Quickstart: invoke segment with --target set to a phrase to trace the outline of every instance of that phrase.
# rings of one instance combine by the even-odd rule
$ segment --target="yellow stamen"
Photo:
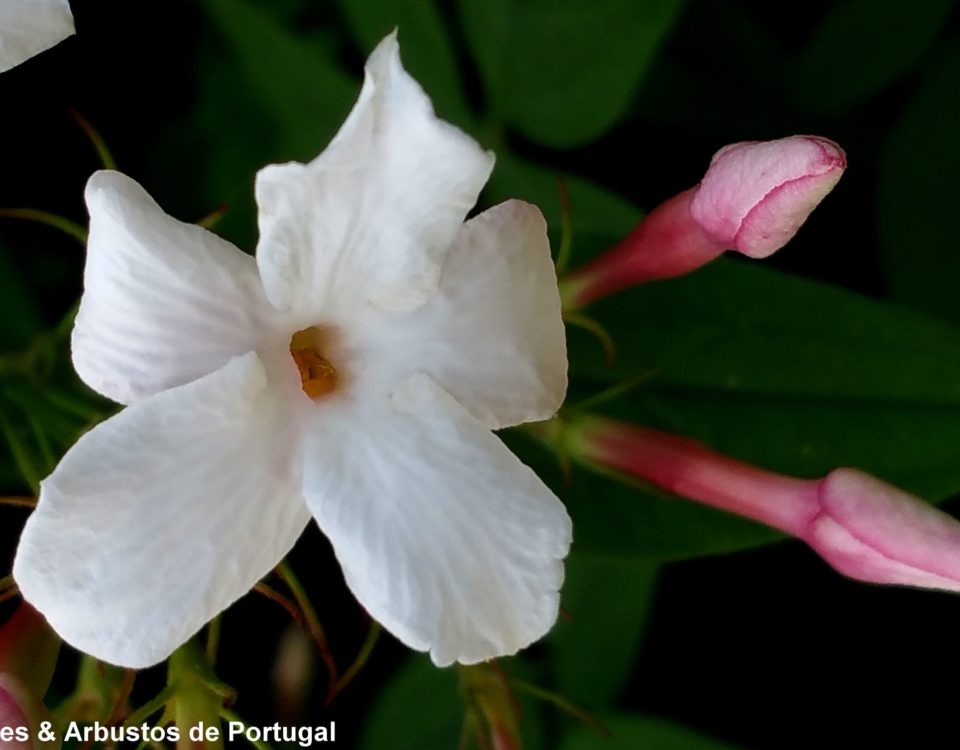
[[[338,380],[336,370],[330,362],[320,354],[321,332],[318,327],[310,327],[294,333],[290,343],[290,351],[300,373],[303,391],[312,399],[317,399],[330,393],[336,388]]]

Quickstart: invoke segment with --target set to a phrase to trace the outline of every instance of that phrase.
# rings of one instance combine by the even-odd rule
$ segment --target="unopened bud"
[[[729,248],[755,258],[767,257],[788,242],[816,206],[838,182],[846,166],[844,151],[830,140],[814,136],[795,136],[767,142],[745,142],[728,145],[716,153],[701,183],[663,202],[645,217],[633,231],[616,246],[560,281],[564,309],[569,311],[633,285],[684,275],[710,262]]]
[[[682,496],[765,523],[804,540],[834,568],[847,576],[869,582],[960,591],[960,521],[918,498],[863,472],[846,468],[836,469],[821,479],[800,479],[779,475],[718,454],[698,442],[659,431],[591,417],[569,425],[564,441],[570,456],[589,465],[616,469]]]
[[[838,468],[818,483],[819,511],[803,538],[838,571],[863,581],[960,591],[960,522],[942,511],[899,489],[862,472]]]
[[[754,258],[768,257],[791,239],[813,210],[838,182],[846,167],[846,156],[835,142],[816,136],[793,136],[777,140],[762,142],[745,142],[728,145],[716,153],[691,202],[690,209],[693,219],[716,242]]]

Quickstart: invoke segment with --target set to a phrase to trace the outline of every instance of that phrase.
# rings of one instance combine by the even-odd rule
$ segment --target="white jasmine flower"
[[[244,593],[289,551],[312,516],[330,540],[352,591],[369,613],[408,646],[430,652],[436,664],[470,663],[514,652],[542,636],[554,623],[572,527],[561,502],[490,431],[552,416],[566,393],[566,354],[558,290],[542,217],[534,206],[511,200],[464,222],[492,168],[494,158],[458,129],[436,118],[427,96],[402,67],[393,34],[371,54],[358,103],[329,147],[310,164],[270,165],[256,176],[261,236],[255,260],[202,228],[173,220],[133,181],[113,171],[93,175],[85,193],[91,217],[85,288],[73,336],[73,363],[86,384],[128,407],[81,438],[42,485],[39,503],[23,533],[13,571],[23,593],[69,644],[108,662],[136,668],[158,662]]]
[[[18,65],[33,56],[50,48],[75,33],[73,17],[67,0],[0,0],[0,72],[6,71]]]

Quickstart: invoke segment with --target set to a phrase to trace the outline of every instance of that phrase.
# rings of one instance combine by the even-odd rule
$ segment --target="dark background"
[[[951,3],[860,3],[860,36],[875,32],[880,53],[870,57],[859,37],[839,35],[818,53],[815,42],[841,4],[818,1],[798,4],[703,0],[685,4],[620,118],[589,141],[556,148],[507,126],[497,143],[551,170],[585,177],[645,209],[697,182],[714,150],[729,142],[811,132],[833,138],[847,149],[850,167],[842,181],[792,243],[767,263],[783,271],[827,282],[950,321],[960,319],[960,305],[953,285],[957,194],[948,170],[960,160],[951,123],[959,122],[955,59],[960,39],[960,13]],[[651,562],[661,566],[629,681],[611,700],[589,707],[601,714],[637,712],[666,717],[743,748],[807,748],[827,745],[945,747],[957,736],[952,678],[960,669],[956,648],[960,601],[953,595],[866,586],[843,580],[799,542],[786,542],[727,554]],[[249,207],[253,169],[270,161],[311,156],[277,135],[270,106],[248,110],[251,91],[209,8],[224,3],[133,3],[72,0],[79,35],[0,77],[1,206],[43,208],[84,224],[83,184],[98,164],[96,154],[67,111],[72,106],[97,127],[123,170],[141,182],[162,206],[181,219],[197,220],[226,200],[231,208],[221,230],[248,250],[254,248],[253,214]],[[1,343],[7,352],[19,351],[64,316],[79,294],[84,252],[75,241],[45,226],[0,219]],[[269,675],[276,642],[287,621],[282,610],[252,593],[226,614],[220,674],[240,691],[239,710],[254,723],[270,723],[277,717]],[[313,528],[297,548],[293,561],[313,594],[339,659],[347,663],[363,638],[364,616],[345,589],[327,542]],[[292,33],[310,35],[359,91],[364,55],[341,4],[291,0],[263,5]],[[366,670],[328,713],[318,712],[316,692],[307,703],[309,719],[337,718],[346,747],[384,706],[376,701],[407,656],[404,648],[385,636]],[[488,105],[458,7],[437,4],[458,57],[473,112],[482,113]],[[555,746],[574,721],[537,707],[546,747]],[[24,512],[0,508],[4,553],[11,557]],[[532,648],[523,669],[550,680],[550,643]],[[7,492],[26,492],[11,457],[0,456]],[[303,139],[319,151],[339,121],[331,116]],[[426,692],[409,697],[411,711],[440,712],[442,700]],[[911,16],[930,12],[938,18],[919,40],[909,38]],[[902,55],[907,61],[875,83],[868,74]],[[68,691],[74,659],[62,662],[55,689]],[[66,388],[79,389],[61,362],[53,369]],[[163,676],[155,671],[140,683],[144,699]],[[611,601],[634,596],[613,581],[607,586]],[[917,239],[915,247],[898,244],[904,233]],[[611,631],[627,625],[613,617],[605,625]],[[858,424],[845,427],[855,440]]]

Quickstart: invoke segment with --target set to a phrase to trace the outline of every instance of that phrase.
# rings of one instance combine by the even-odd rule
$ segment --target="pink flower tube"
[[[658,431],[598,418],[587,418],[569,426],[568,441],[573,456],[590,464],[614,468],[685,497],[762,522],[804,540],[841,574],[868,582],[960,591],[960,522],[922,500],[862,472],[846,468],[836,469],[820,479],[806,480],[777,475],[715,453],[698,442]]]
[[[795,136],[767,142],[745,142],[728,145],[714,155],[702,182],[659,205],[618,245],[563,280],[561,291],[565,310],[571,310],[635,284],[683,275],[711,261],[729,248],[754,258],[765,258],[787,243],[822,199],[833,189],[846,167],[845,153],[835,142],[816,136]]]

